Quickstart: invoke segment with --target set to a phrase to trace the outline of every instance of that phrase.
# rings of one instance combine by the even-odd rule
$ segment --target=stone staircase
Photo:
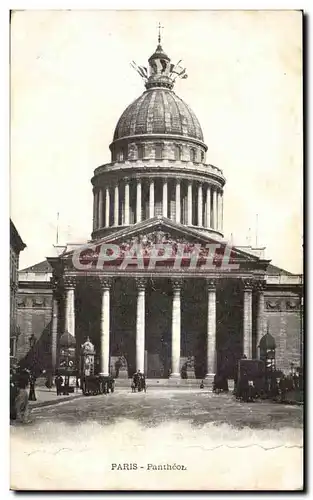
[[[146,383],[147,387],[160,387],[164,388],[169,387],[190,387],[188,386],[199,388],[201,381],[200,379],[169,379],[161,378],[163,379],[149,378],[151,379],[146,379]],[[116,378],[115,381],[115,385],[118,389],[118,387],[131,387],[132,378]],[[204,388],[212,388],[212,380],[204,380]]]
[[[158,379],[153,378],[149,379],[146,379],[147,388],[160,388],[164,389],[171,388],[189,388],[187,387],[198,389],[200,388],[201,379]],[[115,388],[130,388],[132,380],[131,378],[116,378],[115,381]],[[212,390],[213,380],[213,375],[211,378],[203,380],[205,390]],[[228,380],[229,391],[233,391],[234,387],[234,380]]]

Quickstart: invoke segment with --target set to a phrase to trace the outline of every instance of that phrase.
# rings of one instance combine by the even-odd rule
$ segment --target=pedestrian
[[[204,388],[204,384],[203,379],[200,384],[200,389],[203,389]]]
[[[140,387],[139,386],[140,374],[140,370],[138,370],[134,373],[133,378],[133,382],[136,388]]]
[[[35,373],[31,373],[29,379],[30,390],[29,393],[29,401],[36,401],[35,386],[36,378],[34,374]]]
[[[15,400],[16,408],[16,420],[23,423],[28,423],[29,419],[29,398],[27,388],[29,384],[29,371],[24,369],[19,372],[17,379],[18,393]]]
[[[283,374],[280,379],[279,383],[280,401],[281,403],[285,402],[286,398],[286,390],[287,392],[286,383],[286,378],[284,374]]]
[[[249,384],[248,375],[246,371],[243,371],[242,375],[240,378],[240,395],[242,399],[244,402],[248,402],[249,398]]]
[[[16,374],[14,369],[11,369],[10,372],[10,420],[16,420],[16,398],[18,394],[18,390],[16,378]]]
[[[55,378],[55,383],[57,392],[57,396],[62,394],[63,377],[61,375],[57,374]]]

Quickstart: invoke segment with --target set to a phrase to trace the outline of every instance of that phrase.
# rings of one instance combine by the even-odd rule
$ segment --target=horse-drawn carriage
[[[258,397],[266,397],[269,395],[270,385],[272,380],[275,375],[275,370],[268,372],[263,360],[249,359],[241,359],[238,363],[237,377],[235,379],[235,394],[236,398],[246,400],[252,400]]]
[[[84,395],[91,395],[108,394],[109,392],[113,393],[115,386],[115,381],[113,377],[109,375],[110,376],[94,375],[90,375],[88,376],[84,376],[81,380],[81,388]]]

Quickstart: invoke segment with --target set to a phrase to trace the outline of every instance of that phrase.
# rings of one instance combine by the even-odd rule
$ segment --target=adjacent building
[[[25,243],[22,240],[14,224],[10,218],[10,356],[12,359],[16,359],[16,352],[17,340],[20,332],[18,327],[17,316],[17,302],[18,280],[19,256],[20,252],[26,247]]]

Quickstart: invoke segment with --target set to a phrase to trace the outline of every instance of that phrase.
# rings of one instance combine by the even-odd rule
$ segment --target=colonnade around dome
[[[180,224],[213,230],[222,234],[223,229],[223,191],[217,186],[213,186],[208,182],[201,181],[183,180],[176,178],[153,177],[151,173],[147,178],[124,179],[113,182],[105,187],[95,188],[94,193],[93,234],[97,237],[99,230],[104,229],[116,228],[120,226],[126,226],[159,216],[162,216]]]

